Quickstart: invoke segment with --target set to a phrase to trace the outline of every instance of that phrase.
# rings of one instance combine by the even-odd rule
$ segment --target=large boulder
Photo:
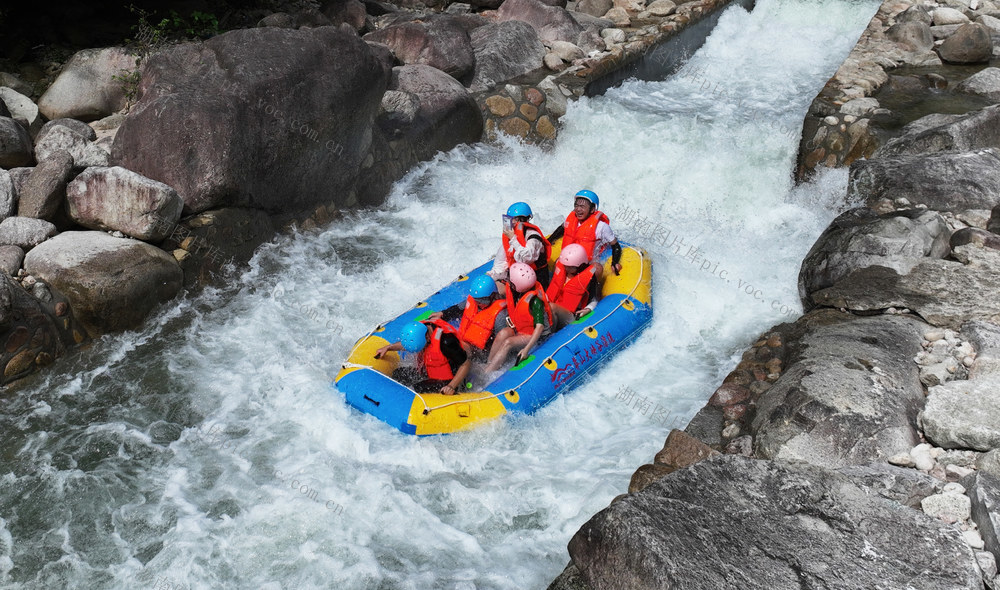
[[[86,170],[72,181],[66,189],[68,212],[71,218],[86,228],[101,230],[116,230],[139,239],[154,242],[164,239],[171,231],[181,215],[183,202],[174,189],[165,184],[147,178],[121,167],[93,167]]]
[[[985,548],[996,556],[1000,556],[1000,479],[994,475],[980,471],[963,481],[972,502],[972,519],[976,524],[984,542]]]
[[[971,449],[979,451],[988,451],[1000,447],[1000,398],[997,394],[1000,378],[991,376],[967,380],[954,380],[929,388],[926,406],[921,416],[921,422],[926,438],[936,446],[944,448]]]
[[[955,87],[956,91],[985,97],[995,101],[1000,102],[1000,68],[993,67],[989,67],[981,70],[960,83]]]
[[[475,56],[475,65],[470,90],[476,92],[489,89],[506,82],[537,75],[544,69],[543,61],[546,50],[534,28],[525,22],[513,20],[487,25],[474,30],[471,35],[471,41]]]
[[[921,350],[921,339],[927,325],[913,318],[897,316],[856,317],[830,310],[803,315],[782,339],[791,353],[780,378],[757,399],[757,410],[749,429],[754,438],[754,448],[757,457],[806,461],[814,464],[834,467],[879,461],[907,451],[921,441],[915,427],[917,414],[923,406],[924,396],[918,369],[911,359]]]
[[[72,156],[74,167],[80,169],[92,166],[107,166],[109,158],[108,152],[77,131],[65,125],[57,125],[39,133],[39,137],[35,146],[35,157],[40,162],[47,159],[56,152],[66,152]],[[95,133],[91,128],[91,134]]]
[[[26,250],[30,249],[56,235],[57,231],[55,225],[45,220],[32,218],[15,216],[3,220],[0,224],[0,245],[14,245]]]
[[[875,159],[901,155],[921,155],[939,152],[962,152],[992,147],[1000,149],[1000,104],[962,115],[931,114],[905,125],[898,135],[888,141],[875,152]]]
[[[925,257],[942,258],[949,253],[949,229],[943,217],[935,211],[909,210],[880,216],[867,208],[858,208],[843,213],[831,223],[818,239],[802,262],[798,282],[799,294],[805,309],[811,308],[810,294],[833,285],[839,280],[857,269],[875,265],[889,267],[904,275]]]
[[[273,213],[300,214],[335,199],[338,206],[354,205],[361,164],[369,154],[372,138],[371,127],[390,76],[390,65],[358,37],[331,26],[297,30],[261,28],[232,31],[200,43],[183,45],[150,58],[144,70],[140,99],[116,134],[112,152],[112,162],[175,188],[184,201],[188,214],[222,206],[247,206]]]
[[[1000,203],[1000,150],[987,149],[974,152],[887,156],[869,160],[859,160],[851,164],[847,197],[873,206],[883,199],[895,200],[903,197],[913,204],[923,204],[933,210],[959,212],[970,209],[991,209]]]
[[[24,166],[32,162],[32,143],[31,138],[26,130],[20,123],[9,117],[0,117],[0,168],[11,168]]]
[[[365,35],[364,39],[369,42],[381,43],[388,46],[399,61],[406,65],[419,64],[432,66],[460,80],[472,72],[475,61],[472,45],[468,34],[464,28],[454,21],[454,17],[444,15],[426,20],[397,23]]]
[[[63,203],[66,195],[66,185],[73,176],[74,158],[67,151],[57,151],[50,155],[33,168],[25,183],[19,190],[18,214],[23,217],[28,217],[40,219],[52,219],[56,214]]]
[[[569,542],[569,552],[579,575],[591,588],[636,590],[674,588],[715,590],[721,588],[767,588],[771,590],[798,590],[805,587],[844,590],[860,588],[981,588],[982,580],[974,556],[957,529],[883,496],[884,480],[859,481],[838,472],[806,464],[756,460],[724,454],[676,472],[612,504],[585,523]]]
[[[174,258],[158,248],[137,240],[114,237],[100,231],[70,231],[62,233],[32,249],[25,257],[24,268],[30,274],[50,284],[68,297],[75,314],[91,336],[133,328],[139,325],[155,306],[172,298],[180,291],[183,278],[181,270]]]
[[[938,54],[944,62],[956,64],[969,64],[989,62],[992,56],[993,45],[989,29],[985,26],[977,23],[969,23],[961,26],[938,47]]]
[[[1000,251],[969,244],[954,249],[952,255],[961,261],[927,259],[915,266],[908,274],[900,275],[892,269],[876,266],[861,269],[852,273],[833,286],[813,293],[810,297],[815,305],[847,309],[863,313],[887,309],[893,307],[913,310],[928,322],[936,326],[958,330],[965,322],[978,319],[1000,324]]]
[[[934,39],[928,25],[919,21],[909,21],[896,23],[886,31],[886,36],[910,52],[924,52],[933,48]]]
[[[13,89],[6,87],[0,87],[0,100],[2,100],[10,112],[10,117],[21,122],[28,130],[30,135],[35,136],[43,125],[43,119],[40,114],[37,105],[27,96]]]
[[[51,120],[67,117],[86,121],[98,119],[120,110],[127,106],[123,83],[113,78],[135,69],[136,57],[123,48],[112,47],[100,49],[86,49],[78,52],[70,59],[54,82],[39,99],[38,108],[45,117]]]
[[[483,126],[481,112],[469,92],[453,78],[434,68],[422,64],[393,67],[390,90],[406,93],[416,97],[419,105],[413,118],[403,132],[404,136],[409,137],[418,147],[418,159],[426,159],[439,151],[446,151],[458,144],[478,141],[482,134]]]
[[[527,23],[533,27],[542,41],[567,41],[573,43],[577,43],[579,35],[584,31],[584,27],[579,24],[565,9],[557,6],[549,6],[538,0],[505,0],[497,12],[498,21],[520,20]]]
[[[18,196],[10,173],[6,170],[0,168],[0,221],[15,214],[17,209],[17,202]]]

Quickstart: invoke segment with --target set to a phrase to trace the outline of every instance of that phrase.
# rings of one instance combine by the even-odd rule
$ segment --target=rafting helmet
[[[530,219],[533,215],[530,206],[524,202],[516,202],[509,206],[506,215],[510,217],[525,217]]]
[[[485,275],[481,275],[473,280],[470,286],[470,293],[473,298],[487,298],[496,292],[496,285],[492,277]]]
[[[418,352],[424,348],[427,342],[426,335],[426,329],[425,325],[419,322],[411,322],[403,327],[400,336],[400,341],[406,351],[413,352]]]
[[[585,248],[581,245],[577,243],[572,243],[563,248],[559,257],[559,261],[564,267],[571,268],[575,268],[587,263],[589,260]]]
[[[583,198],[593,203],[595,209],[599,209],[599,199],[597,194],[590,190],[584,189],[577,192],[574,198],[574,200],[577,198]]]
[[[524,293],[533,288],[537,280],[535,270],[529,265],[522,262],[518,262],[511,265],[509,269],[509,280],[520,293]]]

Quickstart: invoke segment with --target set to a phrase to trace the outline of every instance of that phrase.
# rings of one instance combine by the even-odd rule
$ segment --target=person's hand
[[[620,274],[621,269],[622,271],[622,266],[619,262],[618,264],[614,264],[613,263],[612,268],[614,271],[616,276]]]
[[[517,358],[517,362],[514,364],[517,364],[526,359],[530,356],[530,348],[525,347],[518,353]]]
[[[443,312],[435,312],[431,314],[430,314],[427,319],[430,320],[435,320],[443,318]]]
[[[514,238],[515,234],[514,230],[505,228],[504,230],[503,228],[503,234],[510,239]]]
[[[387,346],[383,346],[378,349],[377,350],[374,356],[375,359],[381,359],[383,355],[387,352]]]
[[[578,310],[573,314],[575,319],[579,319],[591,311],[587,308],[582,308],[584,309]]]
[[[440,389],[440,393],[447,395],[453,395],[456,393],[455,388],[450,385],[451,384],[446,384]]]

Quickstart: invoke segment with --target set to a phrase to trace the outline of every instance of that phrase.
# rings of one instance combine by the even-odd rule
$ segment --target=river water
[[[566,544],[582,523],[626,489],[632,472],[655,455],[671,426],[684,427],[757,334],[800,313],[795,289],[799,263],[823,228],[844,206],[846,175],[842,170],[795,188],[791,176],[799,128],[808,104],[846,55],[878,6],[872,2],[761,0],[752,14],[735,7],[724,14],[708,42],[677,75],[663,82],[630,82],[600,97],[571,104],[556,148],[549,153],[516,144],[462,147],[421,166],[396,186],[387,206],[348,215],[318,232],[287,236],[262,248],[246,273],[157,313],[142,331],[104,338],[8,391],[0,421],[0,582],[3,588],[543,589],[567,564]],[[576,189],[595,189],[620,238],[643,245],[653,257],[655,318],[650,329],[588,382],[531,416],[500,421],[468,433],[420,439],[404,435],[348,407],[329,383],[355,339],[493,254],[499,242],[500,216],[511,201],[527,200],[542,227],[553,230],[569,211]]]

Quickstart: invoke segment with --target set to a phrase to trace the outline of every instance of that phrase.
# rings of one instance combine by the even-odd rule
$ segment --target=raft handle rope
[[[538,365],[532,373],[516,386],[503,392],[477,398],[459,400],[432,407],[428,406],[421,394],[415,393],[424,405],[423,415],[427,415],[431,411],[458,404],[484,401],[502,396],[512,391],[516,391],[535,376],[539,370],[543,368],[544,362]],[[641,248],[631,248],[638,254],[640,271],[636,283],[625,297],[603,317],[595,321],[591,326],[598,325],[609,317],[629,300],[642,282],[644,276],[643,263],[644,256]],[[555,349],[548,358],[552,358],[558,351],[575,341],[580,336],[586,332],[582,331],[575,336]]]

